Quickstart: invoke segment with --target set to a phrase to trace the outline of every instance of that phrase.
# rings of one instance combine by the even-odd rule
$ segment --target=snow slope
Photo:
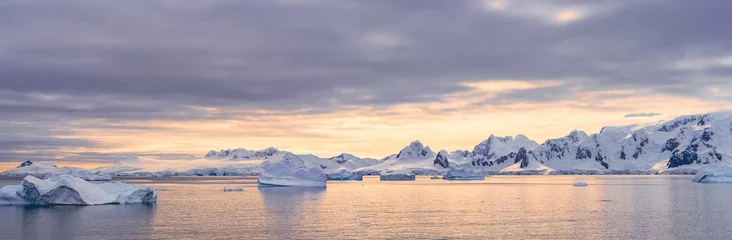
[[[438,155],[427,146],[423,145],[420,141],[414,141],[404,148],[397,154],[391,155],[383,159],[380,163],[370,166],[358,168],[352,171],[356,172],[369,173],[390,171],[395,172],[410,172],[419,175],[435,175],[442,174],[446,169],[440,165],[434,163]]]
[[[45,178],[50,177],[55,175],[66,174],[81,178],[88,181],[107,181],[111,180],[111,175],[107,174],[97,174],[81,168],[63,167],[57,167],[53,162],[39,162],[25,161],[16,168],[0,173],[0,176],[5,176],[14,177],[31,175]]]

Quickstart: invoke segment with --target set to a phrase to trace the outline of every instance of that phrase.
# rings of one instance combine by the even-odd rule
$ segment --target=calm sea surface
[[[254,178],[194,177],[159,179],[129,179],[123,180],[160,190],[157,205],[113,205],[82,207],[70,206],[34,207],[0,206],[0,239],[728,239],[732,238],[732,184],[694,184],[688,176],[494,176],[482,181],[456,182],[421,178],[413,182],[381,182],[376,178],[368,178],[361,182],[329,182],[326,189],[280,188],[257,188]],[[244,192],[222,192],[223,187],[244,187]],[[571,186],[576,181],[586,181],[590,186],[581,188]],[[3,179],[0,185],[18,184],[19,180]]]

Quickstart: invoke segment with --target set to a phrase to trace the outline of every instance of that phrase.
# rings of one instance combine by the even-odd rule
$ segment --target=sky
[[[377,159],[396,152],[416,138],[435,149],[470,149],[492,134],[502,136],[525,135],[538,142],[567,135],[574,128],[596,133],[603,126],[653,122],[679,115],[732,109],[732,40],[732,1],[622,0],[499,0],[493,1],[471,0],[147,0],[0,0],[0,163],[13,164],[27,159],[82,164],[106,163],[133,155],[172,159],[190,155],[201,156],[211,149],[241,148],[260,149],[272,146],[297,153],[312,153],[325,158],[344,152]]]

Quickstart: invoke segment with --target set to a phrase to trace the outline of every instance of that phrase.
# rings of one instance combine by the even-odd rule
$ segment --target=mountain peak
[[[398,155],[396,157],[397,159],[416,158],[421,158],[430,156],[434,156],[435,154],[428,146],[424,146],[419,140],[416,140],[411,143],[400,151]]]
[[[20,168],[32,165],[33,163],[32,161],[28,160],[25,161],[18,166],[17,168]]]

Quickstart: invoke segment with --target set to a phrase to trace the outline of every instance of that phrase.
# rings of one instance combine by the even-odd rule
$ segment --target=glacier
[[[156,202],[157,198],[157,193],[153,190],[147,187],[140,187],[135,185],[118,182],[95,184],[89,182],[83,179],[67,174],[62,174],[46,179],[40,179],[31,175],[26,176],[22,181],[22,185],[13,185],[5,186],[0,189],[0,205],[22,205],[26,204],[43,205],[91,205],[114,204],[151,203]]]

